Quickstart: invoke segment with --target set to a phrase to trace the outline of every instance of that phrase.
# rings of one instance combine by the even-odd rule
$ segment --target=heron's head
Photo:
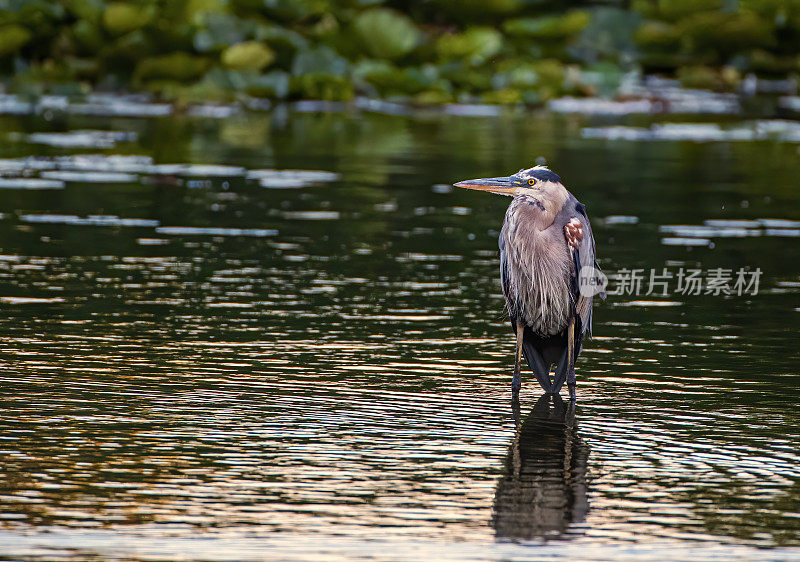
[[[457,187],[486,191],[492,193],[517,197],[528,197],[538,200],[563,201],[566,196],[566,191],[559,176],[544,166],[536,166],[531,168],[519,170],[516,174],[510,176],[473,179],[461,181],[453,185]]]
[[[537,166],[522,170],[511,176],[475,179],[458,182],[454,186],[485,191],[514,197],[517,202],[528,204],[520,206],[512,206],[515,211],[522,209],[533,214],[534,222],[539,230],[549,227],[568,199],[569,194],[563,185],[559,176],[544,166]]]

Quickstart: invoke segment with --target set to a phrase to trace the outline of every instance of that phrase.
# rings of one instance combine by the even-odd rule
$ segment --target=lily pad
[[[657,50],[672,50],[680,48],[680,32],[675,26],[659,21],[647,21],[635,32],[634,39],[637,44],[646,49]]]
[[[373,8],[362,13],[357,16],[354,23],[354,31],[369,54],[376,58],[393,60],[398,59],[410,53],[422,41],[422,34],[410,18],[398,12],[385,8]]]
[[[505,31],[512,36],[521,36],[537,40],[562,40],[580,33],[590,23],[590,15],[584,11],[572,11],[562,15],[545,16],[536,18],[518,18],[507,21],[503,26]]]
[[[370,60],[359,63],[354,69],[353,73],[356,81],[363,81],[373,86],[384,96],[397,94],[412,95],[436,87],[438,83],[443,83],[435,66],[429,65],[422,67],[413,67],[402,69],[386,61],[376,61]]]
[[[293,61],[291,71],[292,75],[297,76],[301,76],[309,74],[317,74],[335,76],[341,76],[346,73],[348,66],[347,61],[328,46],[322,46],[315,49],[312,49],[298,53]]]
[[[272,50],[267,46],[255,41],[247,41],[230,46],[224,50],[221,56],[222,63],[227,67],[236,70],[253,70],[258,71],[271,64],[275,56]]]
[[[245,89],[248,95],[259,98],[275,98],[282,99],[287,97],[289,93],[290,83],[289,73],[277,70],[263,75],[254,76],[249,82]]]
[[[141,28],[150,22],[154,15],[154,10],[149,6],[144,6],[121,2],[115,2],[108,5],[103,13],[103,23],[106,30],[115,35],[122,35]]]
[[[203,19],[203,25],[194,36],[193,44],[195,49],[200,52],[218,51],[234,44],[239,43],[251,38],[255,32],[256,26],[254,22],[250,20],[239,18],[233,15],[225,13],[206,13]]]
[[[15,52],[28,43],[32,37],[32,33],[25,27],[18,25],[7,25],[0,28],[0,56]]]
[[[742,52],[752,48],[769,47],[775,45],[776,40],[770,24],[751,12],[728,13],[716,12],[709,12],[696,15],[681,22],[679,26],[684,47],[692,53],[703,54],[715,54],[718,61],[724,61],[733,54]]]
[[[475,27],[459,34],[443,35],[436,41],[436,50],[442,60],[463,60],[473,65],[480,65],[501,51],[503,44],[503,36],[496,30],[489,27]]]
[[[143,59],[137,66],[135,74],[139,80],[158,79],[174,79],[178,81],[188,81],[196,79],[203,75],[209,67],[209,60],[182,52],[176,52],[166,55]]]

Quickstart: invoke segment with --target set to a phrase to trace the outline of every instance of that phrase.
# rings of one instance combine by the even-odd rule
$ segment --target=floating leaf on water
[[[33,35],[29,29],[20,25],[13,24],[0,27],[0,56],[15,52],[28,43],[31,39]],[[6,11],[8,8],[4,8]]]
[[[21,221],[31,223],[61,224],[76,225],[104,226],[145,227],[156,227],[160,224],[158,220],[144,219],[133,219],[123,218],[113,215],[90,215],[84,218],[73,215],[45,214],[26,214],[19,217]]]
[[[762,225],[761,221],[757,220],[724,219],[709,219],[703,221],[704,226],[716,227],[739,228],[757,228]]]
[[[410,115],[410,108],[402,104],[380,100],[363,98],[357,98],[354,105],[359,109],[366,111],[390,115]]]
[[[152,246],[165,245],[169,244],[169,240],[165,239],[155,238],[136,238],[136,243],[143,246]]]
[[[418,45],[422,38],[422,34],[410,18],[403,14],[386,8],[372,8],[359,14],[354,21],[354,28],[356,35],[369,53],[375,58],[393,60],[399,58],[409,53]]]
[[[208,177],[235,177],[245,175],[247,170],[243,167],[224,165],[214,165],[187,164],[180,165],[180,169],[175,173],[185,176]]]
[[[757,120],[754,124],[756,135],[760,138],[766,138],[786,142],[800,142],[800,123],[795,121],[774,119],[772,120]]]
[[[503,28],[509,35],[518,36],[539,40],[556,41],[565,39],[578,34],[589,24],[591,19],[588,12],[575,10],[562,15],[545,16],[534,18],[520,18],[508,20],[504,23]]]
[[[261,170],[251,170],[247,172],[247,178],[253,180],[258,181],[260,185],[264,187],[281,189],[300,188],[320,183],[335,181],[340,178],[339,174],[331,172],[308,170],[279,170],[263,169]]]
[[[690,17],[683,18],[679,23],[679,27],[682,43],[690,45],[693,53],[701,53],[706,56],[711,55],[723,60],[733,52],[743,52],[747,49],[773,46],[776,41],[772,26],[768,22],[749,10],[734,11],[722,10],[696,12]]]
[[[697,142],[701,142],[721,140],[752,140],[756,138],[755,134],[752,130],[740,128],[728,130],[722,129],[719,125],[713,124],[691,123],[680,123],[676,124],[669,123],[661,125],[653,125],[650,130],[652,135],[655,140],[688,140]]]
[[[63,189],[65,188],[65,182],[54,179],[24,178],[0,178],[0,189],[28,189],[32,190]]]
[[[697,238],[666,237],[661,239],[661,243],[665,245],[678,246],[708,246],[712,243],[710,239]]]
[[[59,180],[63,182],[100,183],[133,183],[138,181],[138,176],[134,174],[119,172],[72,171],[45,171],[40,174],[42,178],[54,180]]]
[[[565,97],[552,100],[548,102],[548,108],[552,111],[558,113],[569,113],[605,115],[647,114],[656,112],[653,102],[646,100],[617,101],[595,98],[581,98]]]
[[[320,47],[299,53],[293,60],[291,72],[293,76],[315,75],[338,76],[344,75],[347,71],[348,65],[346,59],[338,55],[334,50],[327,46]]]
[[[154,10],[152,6],[145,6],[121,2],[113,2],[106,7],[103,13],[103,25],[111,34],[120,35],[136,30],[150,22],[154,15]]]
[[[793,229],[785,228],[779,229],[773,228],[769,228],[764,231],[765,236],[790,237],[800,237],[800,229]]]
[[[471,117],[494,117],[500,114],[502,110],[502,108],[495,105],[483,104],[448,104],[443,107],[444,114]]]
[[[159,175],[163,175],[167,176],[176,175],[182,174],[187,165],[179,164],[152,164],[147,170],[148,174]]]
[[[682,86],[689,88],[696,88],[712,90],[722,89],[730,85],[725,83],[722,73],[717,69],[712,67],[701,65],[694,65],[690,66],[683,66],[677,69],[677,74]]]
[[[154,164],[147,167],[146,172],[153,175],[176,175],[192,177],[233,177],[244,176],[246,169],[242,167],[225,165],[199,164]]]
[[[590,139],[618,140],[637,141],[652,140],[652,136],[649,129],[635,127],[619,126],[611,126],[607,127],[586,127],[580,130],[583,138]]]
[[[281,213],[285,219],[303,220],[336,220],[340,218],[340,213],[336,211],[293,211]]]
[[[290,78],[289,73],[281,70],[274,70],[265,74],[260,74],[251,78],[246,86],[245,90],[248,95],[258,98],[265,97],[272,97],[282,99],[288,96],[290,88]],[[269,109],[270,105],[270,101],[263,99],[257,100],[252,98],[244,101],[250,109],[261,110]]]
[[[225,236],[264,237],[276,236],[279,232],[275,229],[231,228],[203,227],[156,227],[156,233],[167,235],[202,235]]]
[[[34,105],[31,103],[21,101],[16,95],[0,94],[0,114],[21,115],[33,113]]]
[[[548,106],[551,111],[563,113],[573,113],[607,115],[622,115],[636,113],[709,114],[735,114],[741,111],[739,100],[735,94],[718,93],[702,90],[682,88],[678,81],[649,76],[641,83],[627,84],[624,88],[626,96],[636,99],[618,101],[595,98],[583,98],[565,97],[550,101]]]
[[[648,128],[617,126],[589,128],[581,129],[583,138],[596,139],[640,141],[670,140],[668,141],[685,140],[701,142],[725,140],[726,134],[718,125],[712,124],[707,125],[693,124],[679,124],[675,125],[655,126]]]
[[[259,184],[263,187],[277,189],[295,189],[309,186],[310,182],[294,178],[276,178],[268,179],[259,179]]]
[[[563,39],[570,44],[567,51],[571,56],[583,61],[591,63],[601,60],[613,61],[616,66],[629,66],[624,61],[636,58],[639,54],[634,38],[643,18],[637,11],[620,7],[596,6],[586,11],[574,11],[572,17],[565,20],[558,30],[566,34]],[[587,22],[574,41],[575,29],[585,22]]]
[[[248,70],[259,71],[271,64],[275,57],[273,51],[267,46],[256,41],[245,41],[245,42],[234,44],[228,47],[222,52],[221,61],[226,67],[236,70]]]
[[[84,170],[118,172],[140,173],[147,172],[152,165],[152,158],[148,156],[130,155],[110,155],[89,154],[85,155],[80,155],[55,157],[52,162],[59,170]]]
[[[796,112],[800,112],[800,96],[784,96],[778,99],[778,105],[783,108]]]
[[[37,114],[45,110],[55,110],[64,111],[69,105],[69,100],[67,96],[43,95],[36,102],[35,106]]]
[[[346,111],[348,108],[348,104],[343,102],[326,101],[318,100],[303,100],[292,103],[291,106],[294,111],[302,113],[338,113]]]
[[[663,225],[659,227],[659,232],[669,233],[684,238],[744,237],[760,236],[762,232],[760,228],[753,228],[730,226],[671,225]],[[758,222],[754,221],[757,227]]]
[[[200,78],[208,69],[210,65],[210,60],[179,51],[163,55],[144,58],[139,61],[134,72],[134,76],[138,81],[157,79],[166,79],[186,82]]]
[[[503,48],[503,37],[496,29],[489,27],[471,27],[462,33],[441,35],[436,43],[436,50],[440,58],[445,61],[455,60],[460,61],[465,61],[473,65],[480,65],[498,53]]]
[[[224,119],[240,113],[241,109],[237,106],[233,105],[205,104],[196,104],[188,107],[187,114],[192,117],[198,117],[220,119]]]
[[[764,227],[773,228],[800,228],[800,221],[784,219],[759,219],[759,221]]]
[[[0,159],[0,172],[15,172],[20,173],[26,171],[33,170],[35,171],[56,169],[56,164],[52,159],[45,157],[31,156],[27,157],[14,159]]]
[[[635,43],[644,49],[646,56],[648,51],[657,51],[659,54],[664,53],[674,52],[678,50],[680,46],[680,32],[676,26],[660,21],[647,21],[638,28],[633,37]]]
[[[202,26],[194,37],[193,43],[196,50],[200,52],[206,52],[220,50],[230,45],[242,42],[256,30],[255,22],[227,13],[206,13],[202,19]]]
[[[33,133],[27,136],[27,140],[32,143],[60,147],[112,148],[119,142],[124,142],[135,141],[138,136],[134,132],[87,130],[77,130],[63,133]]]
[[[607,226],[611,225],[622,224],[638,224],[639,218],[635,216],[617,215],[613,215],[605,218],[601,221]]]
[[[155,103],[134,99],[130,96],[97,95],[93,95],[84,103],[72,103],[65,109],[69,113],[84,115],[140,117],[158,117],[170,115],[173,111],[171,104]]]
[[[582,137],[587,138],[614,140],[645,141],[689,141],[700,142],[723,141],[749,141],[770,139],[782,142],[800,142],[800,123],[781,120],[762,120],[745,125],[724,129],[717,124],[689,123],[673,123],[657,124],[647,128],[618,126],[587,128],[582,129]]]

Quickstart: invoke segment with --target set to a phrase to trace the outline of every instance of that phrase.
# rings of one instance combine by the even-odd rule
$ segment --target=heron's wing
[[[591,226],[585,206],[573,198],[567,200],[567,205],[574,205],[574,211],[568,219],[574,217],[581,221],[583,228],[583,238],[574,257],[575,261],[572,274],[573,278],[572,283],[575,288],[576,310],[581,319],[582,332],[588,332],[591,336],[591,328],[593,297],[581,295],[577,289],[580,281],[578,277],[583,268],[589,267],[599,272],[600,269],[596,262],[595,243]],[[596,284],[600,286],[601,280],[599,275],[590,272]],[[606,299],[606,293],[602,290],[599,294],[601,299]]]

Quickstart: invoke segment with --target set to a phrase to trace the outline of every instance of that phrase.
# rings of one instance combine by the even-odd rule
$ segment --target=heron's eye
[[[528,182],[529,185],[533,186],[536,182],[536,180],[534,179],[529,179]]]

